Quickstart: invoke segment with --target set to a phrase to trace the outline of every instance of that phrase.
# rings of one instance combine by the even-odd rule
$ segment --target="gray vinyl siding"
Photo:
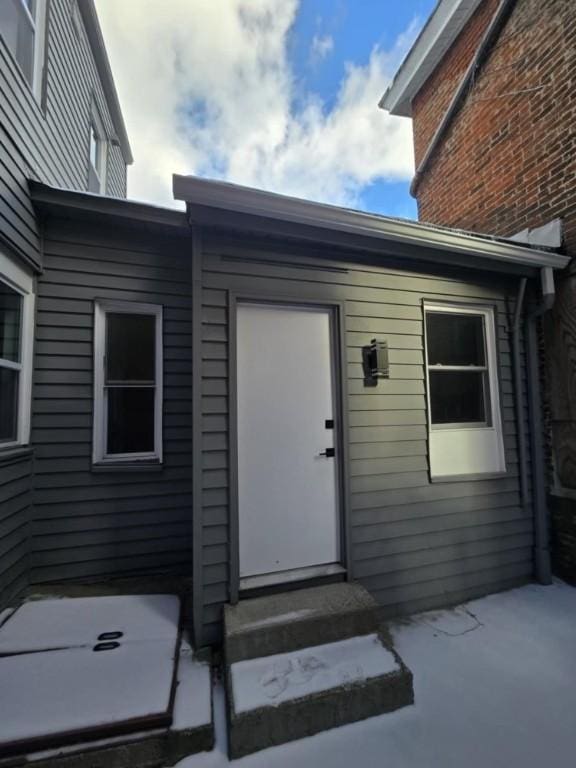
[[[213,642],[219,638],[222,604],[228,599],[230,522],[228,387],[229,292],[343,303],[346,361],[352,574],[376,596],[387,618],[458,601],[526,581],[532,576],[532,509],[521,507],[510,349],[510,319],[517,286],[513,283],[494,283],[477,273],[444,276],[410,272],[391,267],[363,265],[351,254],[324,253],[331,260],[327,269],[321,252],[292,247],[205,236],[203,249],[202,334],[202,469],[203,642]],[[464,300],[493,305],[497,310],[497,333],[507,466],[506,476],[447,483],[430,482],[428,473],[426,400],[423,349],[423,299],[450,301]],[[390,378],[372,389],[363,387],[360,347],[376,336],[387,339],[390,349]]]
[[[0,610],[24,589],[28,583],[29,549],[29,529],[32,499],[31,477],[32,471],[32,459],[30,453],[9,458],[0,459]]]
[[[46,68],[45,93],[42,107],[37,101],[1,37],[0,42],[0,239],[33,264],[40,265],[38,224],[28,195],[27,178],[34,178],[47,183],[72,189],[86,190],[88,177],[89,128],[92,100],[97,104],[108,135],[113,136],[114,130],[92,54],[85,33],[76,34],[71,15],[72,0],[49,0],[47,21],[48,27],[45,63]],[[126,193],[126,169],[120,147],[109,144],[107,167],[107,194],[123,198]]]
[[[31,579],[33,583],[164,570],[186,572],[191,568],[192,549],[191,470],[191,284],[189,239],[109,230],[54,220],[47,224],[45,235],[45,270],[38,282],[38,305],[33,395],[32,440],[35,447],[35,505],[31,544]],[[92,472],[93,366],[93,320],[95,299],[123,300],[163,305],[164,385],[163,433],[164,463],[162,470]]]

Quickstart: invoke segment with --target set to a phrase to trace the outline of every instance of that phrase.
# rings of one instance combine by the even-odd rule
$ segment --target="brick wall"
[[[556,217],[563,218],[566,253],[576,256],[576,2],[572,0],[518,0],[423,176],[417,191],[419,218],[423,221],[507,236],[528,227],[536,227]],[[558,281],[557,306],[545,322],[547,379],[552,385],[547,395],[556,484],[567,490],[568,497],[554,503],[553,543],[558,571],[576,578],[576,345],[576,270],[570,270]],[[413,102],[415,164],[419,165],[432,136],[498,5],[498,0],[485,0]]]
[[[537,226],[557,216],[565,217],[567,247],[576,253],[576,43],[576,4],[571,0],[517,0],[516,6],[420,183],[418,194],[419,216],[421,220],[474,230],[508,235],[529,226]],[[418,164],[498,2],[494,0],[485,0],[440,65],[415,99],[413,106],[415,155]]]
[[[417,95],[413,103],[413,128],[415,161],[418,166],[443,115],[446,110],[455,91],[471,60],[479,42],[500,0],[485,0],[477,9],[458,38],[457,43],[450,48],[443,60]]]

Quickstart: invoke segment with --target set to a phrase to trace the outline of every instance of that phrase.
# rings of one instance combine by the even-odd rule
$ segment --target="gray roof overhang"
[[[31,198],[35,208],[40,213],[84,220],[135,227],[148,231],[165,233],[178,236],[189,236],[190,229],[185,212],[145,203],[55,187],[33,180],[28,181]]]
[[[540,268],[564,269],[570,261],[569,257],[555,252],[537,249],[502,239],[438,227],[408,220],[396,219],[349,209],[304,200],[223,182],[201,179],[196,177],[175,175],[173,179],[174,198],[186,201],[190,222],[215,227],[248,231],[359,249],[405,260],[429,261],[478,269],[529,275],[535,274]]]
[[[125,163],[129,166],[134,161],[127,132],[104,41],[93,0],[82,0],[78,6],[83,19],[89,41],[113,123],[122,152]]]

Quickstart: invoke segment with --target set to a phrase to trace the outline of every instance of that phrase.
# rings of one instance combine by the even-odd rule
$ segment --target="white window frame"
[[[0,280],[21,295],[23,299],[20,335],[20,362],[16,363],[5,359],[0,359],[0,367],[8,368],[19,371],[18,394],[17,434],[16,440],[4,442],[0,442],[0,451],[21,446],[28,445],[30,438],[32,376],[33,356],[35,302],[34,279],[33,274],[19,265],[0,250]]]
[[[32,82],[28,81],[16,56],[12,55],[15,62],[36,99],[39,103],[41,99],[45,52],[46,0],[36,0],[35,13],[33,17],[25,1],[26,0],[14,0],[22,7],[22,11],[25,15],[34,32],[33,58],[32,69]]]
[[[93,105],[91,113],[89,128],[88,162],[90,167],[94,172],[98,181],[98,193],[101,194],[105,193],[107,180],[108,142],[107,136],[102,119],[96,105]],[[96,137],[97,148],[100,152],[100,158],[99,167],[95,167],[92,163],[91,152],[90,153],[92,132],[93,130]]]
[[[427,412],[430,473],[432,479],[446,479],[466,476],[500,474],[506,471],[499,389],[494,307],[468,304],[434,303],[425,301],[423,305],[424,315],[425,362],[427,397]],[[426,316],[428,312],[451,314],[481,316],[483,320],[486,362],[485,366],[475,367],[471,370],[487,370],[488,388],[486,407],[489,418],[485,424],[447,424],[433,425],[431,419],[432,410],[429,372],[436,367],[428,364],[428,352]],[[462,370],[462,367],[441,366],[443,370]]]
[[[135,463],[145,461],[163,463],[162,429],[163,391],[163,349],[162,344],[163,310],[161,305],[126,302],[104,301],[96,301],[95,306],[94,337],[94,411],[93,434],[93,464],[118,464]],[[108,313],[142,314],[155,316],[155,387],[154,410],[154,451],[137,453],[113,454],[106,454],[107,420],[107,393],[105,383],[106,317]]]

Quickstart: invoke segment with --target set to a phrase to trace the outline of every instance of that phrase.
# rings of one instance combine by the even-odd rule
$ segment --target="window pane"
[[[0,443],[5,442],[11,442],[17,440],[18,385],[19,377],[19,372],[14,370],[0,367]]]
[[[20,0],[0,0],[0,32],[8,48],[19,64],[28,82],[32,82],[34,52],[34,28]]]
[[[14,362],[20,362],[20,337],[22,306],[22,296],[0,280],[0,358]]]
[[[90,127],[90,160],[91,164],[98,175],[100,171],[98,159],[98,150],[99,142],[93,122]]]
[[[108,393],[108,418],[107,441],[107,454],[113,454],[154,452],[154,402],[155,390],[151,388],[109,388]]]
[[[431,424],[486,423],[485,381],[486,373],[473,371],[467,372],[440,372],[431,370],[429,374],[431,409]]]
[[[479,366],[485,366],[484,323],[484,318],[480,315],[457,314],[453,313],[427,312],[426,317],[427,343],[428,365],[434,365],[438,364],[456,366],[474,365]]]
[[[106,382],[155,382],[155,333],[156,317],[152,315],[117,313],[106,313]]]

